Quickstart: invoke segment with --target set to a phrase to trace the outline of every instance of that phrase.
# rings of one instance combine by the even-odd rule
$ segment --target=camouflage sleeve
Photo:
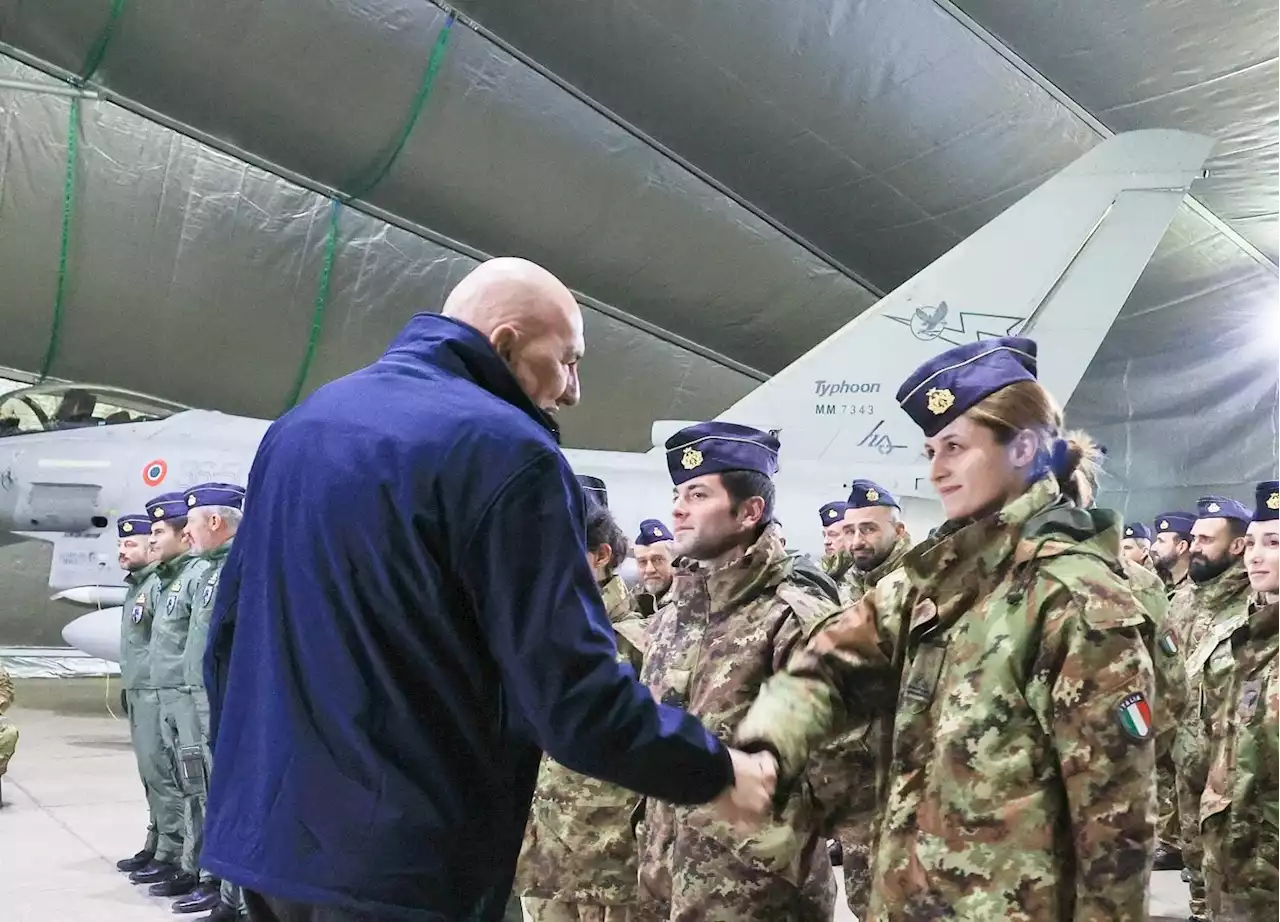
[[[1161,757],[1170,750],[1178,724],[1186,706],[1187,695],[1184,645],[1182,635],[1170,616],[1168,599],[1158,578],[1142,569],[1132,581],[1135,596],[1149,616],[1152,626],[1152,643],[1149,647],[1155,674],[1155,698],[1152,704],[1157,756]]]
[[[1124,597],[1101,590],[1093,596],[1071,596],[1046,616],[1043,637],[1026,696],[1051,736],[1058,758],[1076,853],[1075,922],[1141,922],[1146,919],[1151,850],[1154,846],[1156,813],[1155,760],[1150,704],[1154,691],[1153,666],[1140,632],[1145,618],[1127,592]]]
[[[15,699],[14,683],[8,671],[0,664],[0,714],[4,714],[13,703]]]
[[[869,719],[876,711],[892,705],[891,645],[882,639],[873,599],[870,595],[851,608],[835,614],[814,626],[807,644],[789,657],[785,671],[777,673],[767,682],[738,729],[737,740],[746,749],[769,748],[777,754],[783,776],[792,779],[804,771],[810,752],[826,739],[847,728],[846,724]]]

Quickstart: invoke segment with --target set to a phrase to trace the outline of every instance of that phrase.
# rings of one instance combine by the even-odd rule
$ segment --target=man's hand
[[[777,763],[772,753],[764,752],[750,754],[734,749],[730,750],[734,773],[734,782],[714,803],[717,812],[724,819],[737,826],[755,826],[769,814],[777,782]]]

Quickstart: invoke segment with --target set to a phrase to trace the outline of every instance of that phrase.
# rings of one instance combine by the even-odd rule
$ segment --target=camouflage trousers
[[[1226,893],[1223,878],[1211,867],[1206,867],[1205,879],[1207,893],[1208,919],[1212,922],[1258,922],[1276,919],[1280,912],[1280,898],[1275,890],[1255,889],[1234,890]]]
[[[19,734],[17,727],[7,717],[0,717],[0,776],[6,772],[9,762],[16,750]]]
[[[1208,919],[1205,879],[1202,872],[1203,846],[1199,828],[1200,802],[1206,780],[1202,775],[1192,774],[1179,770],[1176,778],[1177,800],[1180,834],[1180,842],[1184,864],[1190,876],[1190,919],[1195,920]]]
[[[172,776],[182,792],[183,845],[180,865],[184,872],[194,875],[200,874],[200,856],[202,848],[209,759],[206,734],[208,705],[202,689],[196,694],[186,688],[160,689],[161,731],[167,753],[172,763]],[[202,728],[201,711],[204,717]]]
[[[147,797],[149,821],[146,849],[154,853],[156,860],[175,863],[180,860],[183,846],[183,816],[182,793],[173,772],[173,767],[162,736],[161,723],[160,692],[154,689],[128,689],[125,694],[131,741],[140,777]]]
[[[644,907],[600,905],[546,900],[527,896],[524,900],[524,909],[531,922],[657,922],[660,918]]]
[[[868,823],[843,827],[837,830],[836,838],[840,840],[842,852],[842,870],[845,882],[846,901],[853,914],[860,920],[866,919],[869,905],[872,877],[871,868],[874,836]]]
[[[1168,849],[1179,849],[1181,834],[1179,820],[1178,800],[1176,782],[1176,772],[1171,755],[1166,754],[1157,760],[1158,821],[1157,827],[1158,841]]]

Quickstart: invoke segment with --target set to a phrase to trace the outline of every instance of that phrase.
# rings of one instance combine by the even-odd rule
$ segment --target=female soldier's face
[[[925,442],[925,453],[930,462],[930,480],[938,492],[946,517],[951,520],[981,515],[997,510],[1025,490],[1030,467],[1034,460],[1037,441],[1031,432],[1020,432],[1008,445],[1000,445],[991,428],[974,422],[966,416],[961,416]]]
[[[1280,523],[1273,521],[1255,521],[1248,526],[1244,561],[1252,589],[1257,592],[1273,594],[1280,590]]]

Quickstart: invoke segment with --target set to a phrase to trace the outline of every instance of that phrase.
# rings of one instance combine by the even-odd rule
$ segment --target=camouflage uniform
[[[768,676],[784,668],[792,654],[799,651],[807,631],[834,611],[835,603],[803,574],[795,574],[796,560],[787,556],[778,527],[770,525],[742,558],[715,570],[689,563],[678,569],[667,605],[650,621],[648,646],[641,678],[658,700],[686,708],[721,738],[728,739]],[[648,801],[639,854],[642,896],[655,902],[663,919],[679,922],[829,922],[834,910],[835,884],[825,845],[819,834],[819,817],[807,783],[794,788],[781,811],[752,833],[740,832],[718,818],[712,806],[688,807]]]
[[[19,736],[18,730],[8,718],[3,716],[15,699],[14,687],[12,679],[7,671],[0,664],[0,777],[6,773],[8,764],[15,752]]]
[[[516,875],[515,889],[525,897],[525,907],[534,922],[632,922],[642,918],[637,882],[637,848],[631,819],[640,797],[624,788],[571,771],[546,757],[541,767]],[[645,621],[633,612],[625,584],[617,575],[601,589],[607,611],[615,629],[619,662],[630,663],[639,673],[645,642]]]
[[[638,583],[631,593],[630,600],[630,609],[639,616],[647,619],[657,612],[666,602],[670,587],[657,594],[649,592],[645,589],[643,583]]]
[[[200,557],[184,554],[159,565],[149,608],[154,612],[149,650],[153,685],[158,689],[161,734],[170,776],[182,792],[183,841],[181,867],[188,874],[197,875],[203,833],[202,784],[204,757],[204,736],[195,699],[188,686],[185,656],[193,604],[209,562]]]
[[[879,728],[869,723],[838,738],[816,753],[810,773],[831,834],[841,842],[846,901],[851,911],[860,919],[865,916],[869,905],[871,886],[871,861],[875,838],[875,826],[879,812],[876,797],[876,753],[874,749]],[[910,537],[905,535],[895,543],[888,556],[880,565],[865,573],[854,567],[841,587],[841,601],[847,606],[854,605],[866,592],[880,591],[883,598],[878,606],[883,610],[889,599],[904,591],[908,579],[901,572],[902,561],[911,547]]]
[[[771,745],[781,758],[784,779],[796,776],[815,743],[830,735],[846,714],[857,723],[893,710],[881,739],[885,777],[869,919],[885,922],[939,918],[1028,922],[1143,922],[1155,823],[1154,751],[1148,706],[1154,692],[1153,668],[1142,635],[1149,621],[1118,572],[1120,523],[1112,512],[1076,510],[1063,502],[1051,475],[997,514],[972,523],[949,523],[907,554],[903,567],[909,581],[904,597],[888,610],[877,610],[880,592],[872,593],[819,632],[785,674],[771,680],[739,730],[743,745]]]
[[[127,709],[131,740],[149,808],[148,836],[143,850],[154,854],[155,860],[170,863],[177,862],[181,855],[183,838],[181,792],[172,778],[161,735],[159,694],[152,681],[149,648],[154,609],[147,602],[158,590],[157,564],[152,563],[126,576],[129,592],[122,610],[121,625],[121,683]]]
[[[1218,643],[1203,667],[1202,729],[1210,745],[1208,777],[1200,806],[1204,874],[1207,886],[1210,917],[1214,922],[1249,922],[1275,919],[1280,911],[1278,871],[1280,836],[1277,817],[1280,782],[1280,675],[1277,664],[1278,603],[1256,599],[1249,609],[1248,620]]]
[[[1157,832],[1160,843],[1173,850],[1179,849],[1180,830],[1178,819],[1175,773],[1172,752],[1176,728],[1186,706],[1185,646],[1176,626],[1170,622],[1164,584],[1151,570],[1122,557],[1121,562],[1133,592],[1150,617],[1154,632],[1148,640],[1148,648],[1155,669],[1156,693],[1152,711],[1156,734],[1158,811]]]
[[[1169,619],[1184,640],[1186,657],[1187,704],[1175,735],[1173,758],[1175,763],[1180,835],[1183,860],[1191,877],[1190,909],[1193,920],[1207,918],[1207,906],[1201,866],[1202,850],[1199,835],[1199,808],[1207,773],[1207,746],[1203,738],[1200,716],[1202,712],[1201,683],[1203,665],[1219,642],[1247,619],[1250,588],[1243,564],[1237,561],[1222,574],[1202,584],[1191,583],[1176,593],[1171,603]]]

